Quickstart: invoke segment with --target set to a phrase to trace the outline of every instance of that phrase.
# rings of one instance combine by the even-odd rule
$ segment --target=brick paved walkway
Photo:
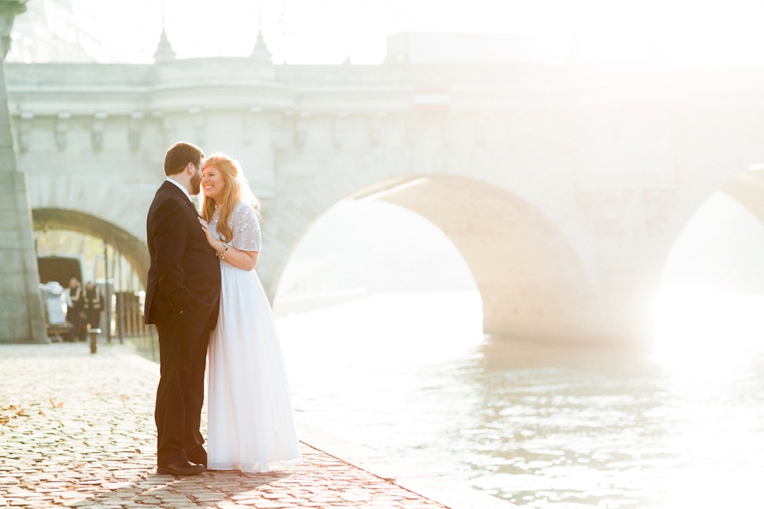
[[[372,461],[368,470],[355,465],[365,460],[346,461],[303,443],[304,464],[268,474],[243,474],[232,472],[208,472],[197,477],[181,478],[156,475],[153,408],[157,377],[148,370],[137,367],[144,360],[125,354],[121,347],[100,347],[97,355],[91,355],[85,343],[46,345],[0,345],[0,507],[53,507],[57,506],[102,508],[193,507],[254,507],[263,509],[292,508],[457,508],[511,507],[507,504],[478,493],[475,499],[466,488],[451,490],[455,504],[435,502],[444,491],[439,478],[408,476],[415,489],[405,489],[395,478],[372,473],[390,467],[383,461]],[[429,490],[434,496],[418,495]]]

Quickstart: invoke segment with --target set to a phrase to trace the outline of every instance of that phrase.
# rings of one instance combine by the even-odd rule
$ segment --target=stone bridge
[[[82,64],[6,64],[9,100],[20,168],[27,174],[35,227],[73,230],[104,238],[117,248],[144,278],[148,265],[144,220],[153,193],[163,179],[162,164],[165,148],[179,139],[199,144],[207,154],[221,150],[241,160],[252,187],[263,203],[265,249],[258,271],[272,297],[292,249],[315,219],[341,199],[368,197],[402,205],[424,216],[445,232],[467,261],[483,298],[485,332],[574,341],[612,341],[630,344],[651,338],[650,306],[669,250],[684,224],[711,193],[723,188],[757,213],[764,179],[747,167],[764,160],[764,69],[705,69],[567,64],[398,64],[329,66],[273,65],[261,37],[250,58],[176,59],[164,38],[154,65]]]

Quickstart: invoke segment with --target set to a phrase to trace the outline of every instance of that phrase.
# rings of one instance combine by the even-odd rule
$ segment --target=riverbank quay
[[[505,509],[515,506],[464,486],[390,460],[369,449],[301,424],[298,429],[305,463],[266,474],[243,474],[236,472],[210,472],[187,478],[157,475],[155,461],[156,442],[153,409],[159,366],[132,354],[125,346],[99,345],[98,354],[92,356],[84,342],[44,345],[0,345],[0,507],[87,507],[95,509],[164,508],[188,508],[192,507],[282,509],[298,508],[479,509]]]

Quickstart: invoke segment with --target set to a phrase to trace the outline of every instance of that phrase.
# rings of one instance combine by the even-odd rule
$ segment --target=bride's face
[[[216,204],[220,204],[222,199],[225,187],[225,183],[219,170],[213,166],[208,166],[203,169],[202,187],[205,197],[212,199]]]

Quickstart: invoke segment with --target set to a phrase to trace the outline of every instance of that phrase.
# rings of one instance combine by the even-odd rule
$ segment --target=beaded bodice
[[[245,251],[260,251],[261,247],[261,232],[257,214],[251,205],[245,202],[239,202],[235,206],[228,225],[233,233],[233,237],[229,244],[234,248]],[[217,229],[221,207],[217,206],[209,223],[212,232],[216,238],[220,238]]]

